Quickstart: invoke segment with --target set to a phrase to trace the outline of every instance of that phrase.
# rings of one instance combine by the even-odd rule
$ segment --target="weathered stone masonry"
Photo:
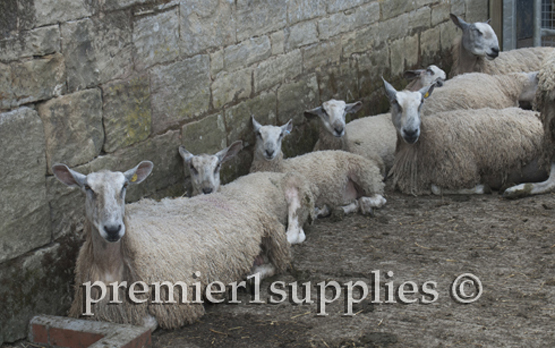
[[[401,72],[434,63],[447,70],[450,64],[449,50],[456,31],[449,19],[450,11],[472,21],[487,19],[487,0],[94,0],[1,0],[0,7],[0,208],[0,343],[25,337],[27,320],[35,313],[65,314],[71,299],[72,274],[83,221],[83,198],[80,192],[65,187],[52,177],[50,167],[57,162],[63,162],[85,173],[100,169],[125,170],[145,159],[154,161],[155,169],[148,181],[128,191],[128,201],[134,201],[144,196],[159,197],[183,194],[185,179],[177,148],[182,143],[193,153],[214,152],[238,139],[243,139],[247,148],[223,172],[223,182],[245,173],[252,158],[253,137],[249,118],[253,113],[261,123],[281,124],[293,117],[296,127],[285,143],[285,154],[292,155],[309,151],[315,142],[316,126],[303,120],[302,111],[333,97],[349,101],[362,100],[365,108],[357,116],[385,111],[380,75],[402,86]]]

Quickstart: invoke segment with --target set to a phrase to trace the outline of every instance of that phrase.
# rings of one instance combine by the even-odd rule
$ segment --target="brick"
[[[211,87],[213,98],[213,105],[215,109],[219,109],[236,99],[240,99],[249,97],[252,91],[252,85],[251,81],[252,71],[250,68],[229,73],[225,72],[220,73],[215,79]]]
[[[339,62],[341,58],[342,48],[340,39],[336,39],[334,40],[326,41],[315,44],[302,49],[303,55],[303,63],[304,69],[309,70],[315,68],[322,67],[331,64]]]
[[[37,56],[42,56],[60,51],[60,30],[58,25],[53,25],[20,32],[18,34],[3,40],[0,40],[0,61],[12,61],[21,58]]]
[[[351,11],[351,13],[340,12],[319,20],[318,25],[318,29],[321,39],[327,39],[336,35],[354,30],[359,27],[377,22],[380,15],[378,2],[374,2],[359,7]]]
[[[341,11],[349,9],[354,7],[359,6],[370,1],[371,0],[338,0],[334,1],[328,2],[328,13],[332,13]]]
[[[297,82],[282,85],[278,90],[278,116],[277,118],[278,124],[285,124],[290,119],[294,119],[294,124],[301,124],[304,120],[304,116],[303,111],[310,105],[316,105],[319,101],[319,92],[317,79],[315,74],[311,74]]]
[[[181,134],[182,143],[189,152],[196,154],[206,153],[211,154],[216,153],[227,146],[225,121],[223,113],[220,113],[206,117],[199,121],[187,124],[182,127]]]
[[[34,3],[35,10],[36,26],[42,26],[50,24],[61,23],[82,18],[91,16],[93,14],[93,10],[89,4],[91,3],[87,1],[59,0],[36,0]]]
[[[231,107],[225,111],[225,117],[227,125],[234,125],[229,129],[228,140],[228,145],[237,140],[243,140],[244,146],[247,147],[253,144],[255,139],[252,129],[251,115],[254,115],[258,122],[262,124],[275,124],[276,120],[277,99],[275,93],[261,93],[260,95]]]
[[[288,15],[289,23],[293,24],[309,19],[320,17],[326,14],[326,0],[290,0],[288,6]]]
[[[318,41],[318,35],[316,22],[312,21],[310,22],[305,22],[297,24],[285,29],[285,33],[286,37],[285,46],[286,51],[290,51],[299,47],[309,44],[314,43]]]
[[[383,18],[384,20],[389,19],[414,10],[419,7],[416,1],[386,1],[382,2],[381,1]]]
[[[261,36],[263,37],[252,38],[235,45],[229,46],[224,49],[224,66],[227,72],[250,66],[257,62],[267,59],[271,54],[271,44],[269,36]]]
[[[449,3],[441,3],[433,7],[432,6],[432,11],[431,26],[435,26],[445,21],[450,21],[450,17],[451,7]]]
[[[271,35],[272,51],[272,55],[278,55],[284,53],[285,38],[285,34],[283,30],[279,30],[281,31],[276,32]]]
[[[211,74],[212,77],[216,76],[217,74],[223,70],[224,70],[224,50],[222,49],[210,54]]]

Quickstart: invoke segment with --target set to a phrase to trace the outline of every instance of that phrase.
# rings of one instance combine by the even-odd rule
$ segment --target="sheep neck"
[[[256,152],[251,167],[251,172],[265,171],[274,172],[283,172],[283,164],[284,160],[283,157],[283,153],[281,152],[271,161],[266,160],[263,155]]]
[[[128,262],[126,262],[127,240],[127,233],[119,242],[110,243],[100,236],[100,234],[96,227],[87,220],[85,224],[86,237],[90,247],[89,252],[93,255],[88,255],[92,261],[92,272],[97,273],[93,277],[94,280],[100,280],[106,283],[117,281],[124,281],[129,272]]]
[[[465,49],[462,42],[462,38],[458,38],[453,47],[453,57],[454,61],[453,66],[453,70],[451,73],[452,77],[458,75],[470,72],[481,72],[484,59],[474,55]]]
[[[346,150],[345,145],[347,142],[347,132],[341,137],[337,137],[333,135],[323,127],[321,126],[319,130],[319,138],[320,142],[318,150]]]

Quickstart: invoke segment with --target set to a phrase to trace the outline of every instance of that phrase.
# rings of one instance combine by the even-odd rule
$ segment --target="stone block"
[[[420,48],[422,65],[427,66],[431,64],[436,64],[437,62],[435,61],[436,57],[440,50],[440,27],[436,27],[421,33],[420,40]]]
[[[56,54],[37,59],[28,60],[11,64],[11,90],[15,99],[12,106],[48,99],[61,94],[65,92],[65,84],[66,78],[64,57],[60,54]]]
[[[103,120],[105,135],[104,151],[110,153],[120,148],[125,147],[147,139],[151,132],[150,88],[147,76],[139,76],[126,81],[108,84],[102,87],[103,93]]]
[[[38,106],[38,112],[43,121],[46,143],[46,152],[47,166],[50,174],[53,163],[63,163],[71,167],[79,165],[90,161],[100,154],[104,141],[104,134],[102,120],[102,104],[101,93],[99,89],[90,89],[50,100]]]
[[[231,107],[225,111],[225,117],[227,126],[229,130],[228,137],[228,145],[237,140],[243,140],[244,146],[247,147],[254,144],[255,138],[252,126],[251,115],[254,115],[257,121],[262,124],[275,124],[276,120],[277,99],[275,93],[263,93],[258,96]]]
[[[300,50],[295,50],[260,63],[254,73],[254,83],[255,93],[269,88],[281,82],[286,78],[291,79],[301,74],[302,70],[302,55]]]
[[[451,7],[449,3],[441,3],[433,7],[432,8],[431,26],[435,26],[445,21],[450,21],[450,17]]]
[[[333,98],[342,100],[349,102],[359,98],[358,74],[356,64],[356,60],[350,59],[337,66],[332,66],[317,72],[320,94],[320,101],[326,101]]]
[[[63,0],[35,0],[34,2],[36,25],[38,27],[50,24],[62,23],[82,18],[91,16],[93,13],[92,1],[89,0],[85,1]]]
[[[362,5],[362,4],[370,2],[370,0],[337,0],[335,1],[330,1],[328,4],[328,13],[333,13],[346,10],[355,7]]]
[[[466,0],[466,20],[469,22],[484,22],[488,20],[488,0]]]
[[[235,45],[229,46],[224,49],[224,66],[227,71],[232,71],[252,65],[254,63],[267,59],[271,54],[271,43],[268,36],[264,36],[260,37],[252,38]]]
[[[342,49],[340,37],[336,39],[322,42],[314,44],[302,49],[303,57],[303,65],[305,70],[308,70],[322,67],[339,62],[341,58]]]
[[[319,20],[318,27],[319,34],[321,39],[327,39],[336,35],[354,30],[359,27],[377,22],[379,19],[380,14],[378,2],[372,2],[372,3],[364,5],[352,10],[350,13],[340,12]]]
[[[277,90],[278,106],[278,111],[277,124],[280,125],[285,124],[288,120],[293,119],[296,125],[303,123],[305,119],[304,116],[304,110],[308,109],[311,107],[316,107],[320,99],[317,77],[314,73],[296,82],[284,84]]]
[[[317,42],[318,38],[317,26],[315,21],[311,21],[309,22],[305,22],[294,25],[285,29],[285,34],[286,38],[285,43],[285,48],[287,52],[305,45]]]
[[[202,153],[213,154],[221,150],[227,146],[226,135],[226,128],[223,113],[220,113],[206,117],[199,121],[190,123],[183,126],[181,132],[181,139],[182,143],[188,151],[194,154],[200,154]]]
[[[383,18],[385,20],[398,16],[402,14],[407,13],[419,8],[419,5],[414,1],[386,1],[382,2],[381,1]]]
[[[133,42],[136,49],[135,64],[136,69],[142,70],[156,64],[172,61],[179,57],[179,17],[177,8],[151,16],[142,17],[135,20],[133,32]]]
[[[278,55],[284,53],[285,38],[285,34],[283,30],[271,34],[272,51],[272,55]]]
[[[0,156],[4,170],[0,171],[0,263],[11,259],[33,249],[49,243],[51,239],[51,231],[49,222],[49,208],[46,199],[45,178],[46,170],[45,147],[45,140],[42,121],[35,110],[24,107],[13,111],[0,114]]]
[[[409,19],[408,26],[411,32],[415,32],[419,29],[427,29],[430,27],[432,10],[428,7],[423,7],[411,12],[409,15]]]
[[[288,15],[289,23],[292,24],[298,23],[298,22],[314,18],[324,16],[326,13],[326,0],[293,0],[289,1],[288,10]]]
[[[180,9],[180,46],[182,55],[187,56],[191,56],[204,51],[209,48],[226,46],[236,42],[236,29],[235,19],[232,15],[232,2],[224,0],[186,0],[181,2]]]
[[[205,112],[209,109],[210,101],[210,60],[208,55],[199,55],[192,58],[176,62],[167,66],[157,66],[150,70],[151,82],[152,128],[153,133],[159,133],[182,121],[193,118]]]
[[[214,77],[220,72],[225,69],[224,68],[224,50],[222,49],[210,54],[211,72],[211,76]]]
[[[11,70],[9,65],[0,63],[0,110],[6,110],[10,109],[15,102],[15,98],[13,94],[11,80]]]
[[[236,99],[240,99],[249,97],[252,91],[252,85],[251,81],[252,71],[250,68],[229,73],[225,71],[217,75],[211,87],[213,99],[213,105],[215,109],[219,109]]]
[[[0,39],[0,61],[12,61],[21,58],[37,56],[42,56],[60,51],[60,30],[58,25],[51,26],[43,27],[31,30],[19,32],[5,39]]]
[[[259,36],[273,32],[283,28],[287,25],[287,1],[259,0],[236,0],[236,7],[237,11],[236,16],[237,21],[236,24],[237,40],[242,41],[255,36]]]
[[[88,19],[62,24],[62,43],[64,55],[66,60],[68,87],[70,92],[80,90],[120,78],[126,78],[133,69],[134,48],[131,42],[132,35],[127,12],[112,12],[100,18]]]
[[[0,342],[13,342],[27,337],[29,320],[36,314],[43,313],[58,315],[66,315],[73,296],[73,291],[74,269],[80,242],[76,236],[72,236],[29,254],[13,260],[0,264],[0,281],[3,285],[0,289],[0,298],[2,298],[2,306],[0,306]]]

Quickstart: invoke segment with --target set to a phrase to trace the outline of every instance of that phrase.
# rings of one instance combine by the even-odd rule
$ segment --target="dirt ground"
[[[311,282],[311,300],[318,302],[318,283],[334,281],[340,283],[364,281],[371,291],[362,303],[353,305],[354,316],[345,316],[345,288],[340,299],[326,306],[327,316],[317,316],[317,303],[295,305],[290,291],[287,300],[280,304],[249,304],[253,294],[244,291],[239,294],[240,304],[221,304],[207,306],[207,314],[195,324],[175,331],[157,330],[153,335],[154,347],[390,347],[555,347],[555,241],[553,219],[555,211],[555,195],[548,195],[508,201],[496,194],[481,196],[412,197],[389,192],[387,205],[372,217],[354,215],[335,222],[330,218],[320,220],[306,230],[307,241],[293,247],[293,262],[290,272],[262,281],[261,300],[269,299],[268,289],[272,282],[299,283],[298,298],[305,298],[301,283]],[[450,294],[453,281],[464,272],[478,276],[484,291],[475,303],[461,304]],[[418,293],[404,296],[417,302],[404,305],[399,297],[388,297],[391,303],[384,303],[389,287],[396,291],[406,281],[417,283]],[[478,293],[469,281],[463,285],[463,296]],[[380,288],[381,303],[374,303],[374,288]],[[437,291],[437,295],[426,295],[421,286]],[[380,270],[381,280],[379,285],[373,283],[375,273]],[[330,300],[335,293],[328,291],[326,295]],[[354,298],[360,297],[360,291],[354,291]],[[424,305],[425,299],[434,303]]]

